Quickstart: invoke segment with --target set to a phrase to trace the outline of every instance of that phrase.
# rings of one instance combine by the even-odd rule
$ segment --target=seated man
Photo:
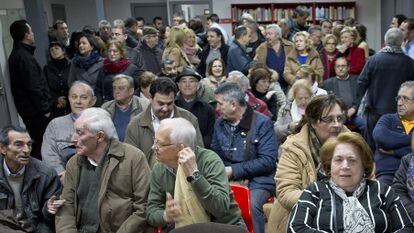
[[[124,141],[125,135],[126,130],[131,118],[137,115],[143,111],[148,107],[149,103],[147,99],[134,96],[134,81],[132,77],[122,74],[118,74],[113,79],[113,94],[114,100],[109,101],[103,104],[101,107],[109,112],[114,123],[120,141]]]
[[[156,161],[152,154],[153,153],[151,148],[153,144],[154,134],[158,128],[161,120],[168,118],[173,118],[182,117],[190,121],[196,129],[197,145],[204,147],[201,133],[199,129],[197,118],[192,114],[186,110],[178,107],[175,105],[174,100],[177,92],[177,88],[174,82],[168,78],[165,77],[154,80],[151,84],[150,89],[150,94],[152,97],[150,106],[143,112],[132,119],[127,128],[125,142],[134,146],[143,151],[151,168]]]
[[[345,122],[345,125],[352,124],[356,126],[362,133],[364,129],[364,119],[356,114],[361,101],[362,96],[359,95],[358,90],[358,84],[357,82],[358,76],[352,75],[349,74],[349,64],[348,60],[344,57],[339,57],[335,62],[335,70],[336,76],[328,79],[323,82],[323,87],[326,91],[331,92],[343,100],[347,107],[347,122]]]
[[[71,140],[71,138],[74,132],[74,121],[78,118],[82,111],[93,106],[95,104],[96,100],[93,89],[86,83],[79,81],[75,81],[70,88],[68,97],[72,113],[67,115],[53,119],[48,125],[44,134],[41,151],[42,153],[42,160],[56,171],[63,185],[66,163],[75,153],[75,147]]]
[[[196,116],[198,120],[201,133],[203,137],[203,141],[206,148],[210,147],[212,135],[214,130],[215,114],[214,109],[207,103],[202,100],[197,94],[198,87],[201,85],[200,81],[202,77],[190,67],[186,67],[177,77],[176,80],[179,89],[179,93],[175,101],[175,103],[177,106],[187,110]]]
[[[147,218],[148,223],[153,226],[163,226],[175,224],[176,227],[202,222],[214,222],[235,225],[245,226],[244,222],[241,217],[239,208],[234,200],[226,175],[223,163],[218,156],[212,151],[196,146],[196,130],[190,122],[183,118],[163,119],[155,134],[155,141],[153,146],[154,154],[159,162],[154,165],[151,175],[150,193],[148,197]],[[188,209],[194,210],[190,216]],[[188,192],[182,192],[183,189]],[[202,214],[204,218],[200,217]],[[175,226],[168,226],[171,228]]]
[[[30,156],[32,145],[32,140],[26,130],[22,128],[14,126],[5,126],[0,133],[0,148],[1,148],[0,167],[0,232],[38,232],[47,233],[52,232],[51,227],[53,224],[53,215],[49,213],[47,203],[49,199],[60,194],[61,190],[61,185],[58,177],[55,171],[44,163]]]
[[[244,90],[236,83],[224,83],[215,91],[217,103],[222,115],[215,123],[214,132],[211,147],[223,160],[229,180],[243,183],[247,183],[251,193],[251,205],[253,220],[254,231],[260,233],[264,233],[265,220],[263,210],[263,206],[267,199],[275,193],[275,184],[274,177],[276,169],[276,161],[278,153],[278,146],[272,122],[268,117],[253,110],[247,103]]]
[[[400,165],[401,158],[411,152],[411,142],[414,123],[414,81],[407,81],[402,84],[398,92],[397,101],[397,113],[391,113],[383,115],[379,120],[373,130],[373,137],[377,147],[374,154],[374,159],[376,163],[376,169],[375,173],[378,180],[389,185],[392,184],[395,174]]]
[[[66,166],[65,183],[61,198],[67,201],[59,209],[56,216],[56,232],[146,232],[145,211],[150,179],[149,175],[150,171],[143,153],[136,148],[117,140],[116,130],[109,115],[105,110],[98,108],[90,108],[83,111],[74,124],[75,130],[72,140],[76,147],[76,155],[71,158]]]

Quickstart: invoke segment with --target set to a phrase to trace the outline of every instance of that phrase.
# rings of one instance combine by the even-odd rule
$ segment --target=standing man
[[[414,59],[414,18],[408,18],[410,19],[406,19],[400,26],[401,31],[402,30],[404,37],[403,43],[402,44],[402,48],[405,54],[413,59]]]
[[[323,48],[322,39],[321,39],[323,35],[322,32],[321,28],[319,25],[316,25],[309,27],[308,32],[312,41],[313,47],[319,54]]]
[[[234,70],[242,72],[245,75],[247,75],[249,66],[252,60],[246,50],[246,46],[249,44],[251,37],[251,28],[244,26],[240,26],[236,28],[234,33],[235,39],[231,44],[229,50],[227,60],[228,72],[234,71]]]
[[[395,98],[397,103],[397,113],[389,113],[381,116],[373,131],[373,137],[377,146],[374,156],[376,167],[375,175],[378,180],[391,186],[395,174],[399,167],[402,157],[412,152],[411,145],[412,135],[414,124],[414,81],[407,81],[402,84],[398,92],[398,94]]]
[[[30,26],[26,20],[17,20],[12,23],[10,27],[10,33],[13,39],[13,49],[9,57],[9,67],[11,87],[12,93],[17,110],[23,121],[31,137],[34,141],[31,155],[41,160],[40,151],[43,134],[47,126],[51,110],[52,101],[46,80],[42,74],[42,70],[33,55],[35,50],[34,41],[35,43],[34,35]]]
[[[66,166],[65,184],[61,198],[67,201],[57,212],[56,219],[56,232],[62,233],[89,232],[123,232],[127,233],[138,232],[145,232],[146,226],[145,213],[150,177],[150,171],[142,152],[136,148],[117,140],[116,130],[109,115],[105,110],[98,108],[90,108],[83,111],[80,116],[75,122],[75,132],[71,138],[76,148],[76,155],[71,158]]]
[[[82,111],[93,106],[96,102],[96,98],[94,94],[94,90],[88,84],[81,81],[75,81],[70,88],[68,97],[71,109],[71,113],[67,115],[53,119],[48,125],[43,136],[42,148],[41,149],[43,161],[55,170],[59,176],[63,185],[66,168],[67,161],[75,154],[75,147],[71,140],[71,138],[74,132],[74,121],[78,118]]]
[[[216,28],[220,30],[223,38],[224,39],[224,43],[227,44],[228,42],[228,36],[227,32],[223,27],[219,25],[219,20],[220,20],[218,15],[214,13],[207,17],[207,27],[210,28]]]
[[[212,27],[207,30],[206,36],[207,34],[207,41],[208,43],[199,54],[200,62],[197,68],[199,73],[205,77],[213,74],[208,74],[207,69],[211,61],[217,58],[221,58],[225,62],[227,62],[227,58],[229,47],[224,41],[224,37],[219,29],[214,27]]]
[[[324,36],[328,34],[332,34],[332,30],[333,24],[332,26],[332,21],[328,19],[324,19],[320,21],[320,25],[322,34]]]
[[[204,147],[203,142],[202,135],[199,128],[197,118],[187,110],[177,107],[174,102],[177,91],[177,87],[173,80],[164,77],[154,80],[151,84],[150,88],[151,102],[150,106],[146,108],[146,110],[132,119],[127,128],[125,142],[134,146],[143,151],[151,168],[155,163],[156,161],[151,148],[154,142],[154,134],[158,128],[161,120],[171,118],[183,117],[193,124],[197,131],[197,145]]]
[[[368,60],[358,79],[359,93],[362,97],[367,91],[366,98],[367,105],[365,110],[366,116],[366,129],[364,135],[365,139],[371,147],[371,149],[375,150],[375,143],[372,137],[372,132],[379,118],[384,114],[389,113],[393,113],[397,111],[397,106],[390,100],[396,96],[401,85],[404,81],[414,80],[414,61],[404,54],[401,49],[401,45],[403,40],[403,33],[398,28],[390,28],[385,35],[385,44],[386,46]]]
[[[161,49],[158,45],[159,39],[159,34],[158,30],[152,27],[146,26],[145,26],[143,30],[143,38],[139,46],[138,47],[138,51],[142,56],[145,61],[146,69],[151,72],[157,75],[160,75],[162,71],[161,72],[162,65],[161,67],[162,57],[163,52]]]
[[[99,29],[99,36],[106,44],[111,38],[111,25],[109,21],[105,20],[101,20],[98,25]]]
[[[122,74],[118,74],[113,79],[113,97],[114,99],[103,104],[101,107],[109,112],[113,121],[115,127],[120,141],[124,141],[125,137],[126,130],[129,123],[132,118],[145,110],[148,106],[149,102],[146,98],[142,98],[134,95],[134,81],[132,77]]]
[[[58,41],[64,46],[65,50],[69,47],[70,43],[70,40],[68,28],[67,24],[62,20],[57,20],[53,26],[55,32],[56,40]]]
[[[158,16],[155,16],[153,19],[153,26],[158,30],[160,30],[161,27],[163,27],[163,21],[162,17]]]
[[[22,128],[14,126],[7,126],[0,130],[0,147],[1,151],[0,162],[0,211],[2,215],[0,222],[0,232],[17,232],[9,229],[5,231],[5,227],[10,225],[13,221],[16,221],[14,230],[19,230],[18,232],[32,232],[52,233],[53,216],[48,210],[48,199],[53,199],[61,193],[61,186],[56,172],[41,161],[30,157],[32,145],[32,140],[26,130]],[[7,210],[12,210],[12,216],[7,216]]]
[[[246,184],[250,190],[251,196],[251,207],[253,219],[254,232],[261,233],[265,233],[265,218],[263,210],[263,206],[267,199],[275,193],[275,183],[274,179],[276,168],[276,161],[278,153],[278,146],[272,121],[267,117],[262,114],[255,111],[248,105],[245,99],[245,93],[239,85],[235,83],[226,83],[218,87],[215,93],[217,106],[220,110],[222,115],[215,123],[214,132],[211,147],[221,158],[224,163],[226,172],[229,180]]]
[[[288,84],[285,80],[283,76],[284,69],[285,65],[286,55],[294,48],[294,44],[287,40],[282,37],[282,30],[279,26],[275,24],[271,24],[266,27],[266,42],[264,42],[257,48],[255,60],[256,60],[260,63],[265,64],[271,69],[275,70],[278,74],[278,81],[280,85],[284,92],[287,92]]]

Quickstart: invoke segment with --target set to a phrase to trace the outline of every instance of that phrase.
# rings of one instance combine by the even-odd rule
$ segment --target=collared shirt
[[[5,159],[3,161],[3,165],[6,177],[11,176],[11,177],[15,176],[19,176],[24,174],[25,170],[25,166],[24,166],[16,173],[11,173],[9,169]]]
[[[154,132],[156,132],[160,124],[160,120],[158,118],[154,113],[152,107],[151,108],[151,113],[152,123],[154,130]],[[170,117],[168,118],[173,118],[174,114],[174,109],[171,113]]]
[[[131,98],[126,108],[122,109],[118,103],[117,102],[115,103],[116,105],[119,109],[120,110],[123,112],[129,111],[130,107],[131,109],[133,98]]]
[[[406,55],[413,59],[414,59],[414,40],[413,40],[409,42],[403,47],[402,48],[402,49]]]

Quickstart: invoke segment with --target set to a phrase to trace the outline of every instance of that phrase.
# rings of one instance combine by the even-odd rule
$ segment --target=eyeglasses
[[[403,103],[405,103],[409,101],[413,101],[414,100],[410,98],[405,96],[396,96],[395,99],[396,102],[401,101]]]
[[[153,139],[154,143],[152,144],[158,148],[156,149],[159,149],[164,148],[175,144],[161,144],[159,140],[154,138]]]
[[[342,124],[346,121],[346,117],[343,115],[339,115],[337,116],[331,116],[321,117],[320,120],[322,122],[328,124],[334,123],[336,121],[341,124]]]

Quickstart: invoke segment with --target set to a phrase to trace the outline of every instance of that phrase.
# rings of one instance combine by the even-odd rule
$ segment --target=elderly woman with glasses
[[[351,132],[340,133],[337,138],[330,138],[320,149],[321,166],[327,175],[328,179],[312,183],[305,189],[292,211],[286,232],[306,232],[310,231],[327,232],[342,232],[363,233],[386,232],[414,232],[413,224],[397,193],[389,186],[376,180],[366,179],[371,175],[374,165],[371,151],[369,146],[359,134]]]
[[[320,180],[325,178],[325,174],[322,170],[320,161],[319,150],[323,144],[331,137],[335,137],[341,132],[349,130],[343,125],[346,119],[346,107],[340,99],[336,98],[333,94],[317,96],[313,98],[306,108],[305,113],[292,135],[288,137],[282,146],[277,171],[275,176],[276,186],[276,193],[277,199],[272,208],[269,219],[269,228],[270,232],[285,232],[290,212],[298,200],[304,189],[308,186],[310,182]]]

